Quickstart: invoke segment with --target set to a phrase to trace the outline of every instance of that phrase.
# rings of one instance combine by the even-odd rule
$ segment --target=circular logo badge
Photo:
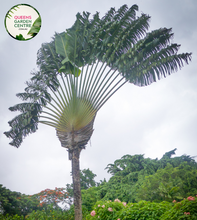
[[[29,5],[25,4],[18,4],[10,9],[7,13],[5,17],[5,26],[8,33],[14,38],[18,40],[23,41],[29,40],[36,36],[40,30],[41,26],[41,19],[40,15],[37,10],[33,7]]]

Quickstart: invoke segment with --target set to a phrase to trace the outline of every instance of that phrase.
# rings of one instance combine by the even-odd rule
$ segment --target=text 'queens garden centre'
[[[14,16],[14,20],[15,18],[14,23],[14,27],[19,27],[17,28],[23,27],[23,28],[27,27],[25,28],[29,27],[27,28],[31,27],[32,23],[31,16]]]

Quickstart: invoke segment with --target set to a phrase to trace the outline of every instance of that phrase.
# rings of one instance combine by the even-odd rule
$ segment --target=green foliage
[[[141,180],[141,184],[137,192],[138,194],[138,200],[144,199],[152,201],[164,201],[162,200],[168,201],[177,200],[179,201],[186,197],[191,193],[197,193],[197,181],[196,183],[197,175],[197,169],[193,167],[186,162],[182,162],[178,167],[173,168],[173,166],[169,164],[163,169],[158,169],[156,173],[152,175],[146,176],[142,182]]]
[[[22,216],[20,216],[16,214],[17,215],[11,215],[8,214],[4,215],[0,215],[0,220],[23,220],[26,219]]]
[[[92,220],[100,218],[100,219],[111,220],[115,220],[119,219],[124,220],[135,220],[137,219],[142,220],[152,220],[152,219],[156,220],[160,219],[160,216],[172,207],[172,204],[167,202],[156,203],[152,202],[141,201],[138,203],[132,203],[126,204],[125,202],[121,202],[119,199],[115,199],[112,203],[112,201],[98,201],[95,205],[93,211],[85,218],[88,220]]]
[[[49,205],[45,211],[45,209],[41,210],[34,211],[25,217],[25,219],[31,220],[40,219],[38,220],[43,220],[47,219],[51,220],[55,219],[60,220],[64,219],[69,220],[74,220],[74,214],[73,210],[63,211],[60,209],[54,209],[52,205],[50,207]]]
[[[51,220],[55,219],[60,220],[64,219],[69,220],[74,220],[74,205],[70,205],[72,206],[68,209],[67,210],[55,209],[54,208],[52,205],[48,205],[46,209],[34,211],[25,217],[25,219],[29,220],[33,220],[37,219],[42,220]],[[89,213],[86,207],[82,207],[83,217],[83,219],[81,220],[86,220],[86,215]]]
[[[83,220],[96,219],[100,216],[100,219],[110,220],[117,219],[125,220],[140,219],[158,219],[162,216],[162,220],[173,219],[195,219],[197,207],[197,197],[192,197],[189,195],[197,195],[197,164],[193,158],[185,155],[171,158],[175,150],[163,154],[164,156],[160,160],[147,158],[142,155],[125,155],[120,159],[115,161],[114,164],[110,164],[106,167],[113,175],[108,182],[105,180],[98,183],[94,180],[96,175],[89,169],[85,169],[80,172],[82,193],[82,206]],[[22,220],[26,215],[26,219],[61,219],[74,220],[73,189],[72,184],[67,184],[66,190],[63,188],[55,188],[55,190],[46,189],[37,194],[30,196],[11,191],[0,185],[0,213],[1,211],[0,219],[17,219]],[[59,204],[62,202],[67,205],[64,209],[60,208]],[[96,213],[94,217],[90,214],[93,209]],[[113,211],[109,211],[108,208],[112,208]],[[120,200],[126,202],[121,204]],[[184,198],[188,198],[182,201],[180,201]]]
[[[133,83],[138,86],[145,86],[171,74],[181,68],[185,63],[188,64],[191,59],[191,53],[178,53],[180,45],[171,42],[173,34],[171,29],[163,28],[148,32],[150,16],[146,14],[142,14],[137,17],[138,5],[133,5],[129,9],[127,5],[123,5],[117,11],[113,7],[106,13],[104,17],[100,18],[98,12],[90,18],[90,13],[86,12],[76,14],[76,20],[72,27],[61,33],[56,33],[51,42],[47,43],[43,43],[38,52],[37,63],[39,71],[33,73],[34,75],[27,84],[24,93],[17,95],[24,100],[28,100],[27,104],[33,104],[35,112],[28,109],[20,115],[16,117],[9,123],[12,129],[4,134],[13,140],[10,144],[14,146],[19,147],[23,140],[28,134],[33,133],[38,129],[37,124],[40,122],[54,127],[60,131],[71,132],[69,126],[77,125],[75,130],[77,131],[90,123],[94,118],[97,112],[114,93],[127,82]],[[38,33],[41,23],[40,17],[33,24],[30,34],[34,35]],[[79,117],[74,118],[72,113],[78,108],[78,101],[83,110]],[[51,99],[54,93],[57,99],[52,99],[55,103],[54,108],[49,108]],[[38,120],[42,116],[46,121]],[[71,100],[75,104],[69,105]],[[48,114],[46,116],[40,115],[42,113]],[[15,105],[15,110],[19,110]],[[82,125],[78,122],[82,120]]]
[[[169,163],[174,167],[178,167],[181,163],[186,162],[191,166],[197,168],[197,164],[193,157],[192,157],[188,155],[183,155],[179,157],[175,157],[171,158],[172,155],[176,153],[175,152],[177,149],[176,148],[173,150],[165,153],[161,159],[159,161],[159,167],[157,168],[165,168],[165,166]]]
[[[186,197],[190,195],[196,195],[197,193],[197,166],[196,168],[197,163],[196,162],[193,166],[191,163],[185,162],[181,164],[180,165],[178,168],[178,173],[181,178],[183,183],[182,188],[182,189],[184,193],[184,197]]]
[[[141,201],[138,203],[130,203],[123,209],[118,217],[121,219],[128,220],[133,220],[137,219],[142,220],[153,220],[151,219],[157,220],[161,218],[159,217],[173,206],[170,203],[166,202],[157,203],[151,202]]]
[[[89,169],[83,169],[80,173],[80,177],[81,189],[88,189],[88,188],[96,186],[97,183],[96,183],[94,179],[97,175],[95,174],[88,168]]]
[[[137,203],[131,203],[121,202],[118,198],[113,201],[97,201],[91,210],[87,210],[84,206],[82,210],[83,212],[83,220],[92,220],[96,219],[109,220],[137,220],[167,220],[188,219],[195,220],[197,215],[197,196],[194,197],[190,196],[180,202],[173,201],[173,203],[165,201],[158,203],[147,201],[141,201]],[[69,210],[54,209],[52,205],[50,205],[46,209],[34,211],[24,217],[17,215],[0,215],[0,220],[9,220],[13,219],[20,220],[25,220],[23,219],[32,220],[38,219],[40,220],[53,219],[57,219],[61,220],[63,219],[70,220],[74,220],[74,206],[72,205]]]
[[[22,215],[24,216],[31,212],[31,211],[39,209],[38,204],[39,206],[39,200],[34,196],[30,196],[22,194],[18,192],[13,192],[8,189],[7,189],[1,185],[0,186],[0,208],[2,213],[3,211],[3,215],[9,214],[10,215],[16,215],[16,214],[21,216]]]
[[[182,200],[184,201],[178,202],[174,201],[175,203],[174,207],[171,209],[167,211],[161,216],[161,220],[168,220],[168,219],[172,220],[183,219],[187,219],[196,220],[197,216],[197,195],[193,197],[191,196],[190,196],[186,199]]]
[[[78,76],[80,75],[81,71],[77,65],[81,66],[81,64],[80,63],[75,61],[76,56],[78,56],[80,60],[80,55],[77,55],[77,53],[73,55],[74,48],[72,48],[71,45],[75,48],[75,44],[73,42],[73,37],[76,41],[80,38],[77,38],[76,34],[71,31],[72,32],[69,32],[70,28],[67,32],[66,34],[65,32],[56,35],[55,40],[56,53],[63,56],[64,58],[61,63],[62,65],[58,71],[59,73],[63,73],[72,74],[77,77]],[[69,35],[73,35],[72,37]],[[79,42],[78,43],[80,46]]]
[[[163,169],[158,169],[156,173],[152,175],[146,176],[139,188],[137,194],[138,192],[138,200],[147,199],[145,200],[154,201],[163,201],[163,200],[167,201],[171,201],[175,199],[179,200],[183,199],[183,193],[181,190],[183,186],[183,183],[180,176],[178,172],[178,168],[173,168],[173,166],[169,164],[167,164],[167,166]]]
[[[118,197],[121,200],[127,202],[137,202],[141,200],[157,201],[157,202],[166,200],[167,201],[171,201],[174,199],[180,200],[187,196],[191,193],[196,195],[197,184],[196,180],[197,176],[197,164],[193,158],[189,156],[183,155],[179,157],[170,157],[175,153],[175,149],[171,151],[166,153],[160,160],[156,159],[144,158],[144,155],[133,155],[135,156],[127,155],[124,156],[120,159],[115,161],[114,164],[108,164],[106,168],[108,172],[112,174],[112,176],[109,181],[102,185],[98,187],[98,196],[103,200],[113,200]]]
[[[98,195],[98,192],[99,188],[97,187],[90,187],[89,189],[85,190],[81,190],[82,200],[82,205],[84,208],[85,206],[87,210],[90,211],[91,211],[91,210],[96,202],[100,199]]]
[[[121,211],[124,207],[125,203],[123,204],[118,200],[113,202],[111,201],[98,201],[95,205],[93,211],[88,215],[86,217],[87,220],[92,220],[100,218],[101,219],[110,220],[117,219],[120,214]]]

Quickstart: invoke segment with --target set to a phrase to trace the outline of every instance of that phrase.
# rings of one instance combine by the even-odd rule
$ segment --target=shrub
[[[38,219],[41,220],[46,220],[44,219],[51,220],[60,220],[64,219],[69,220],[74,220],[74,211],[71,209],[64,211],[60,209],[54,209],[52,205],[51,205],[46,208],[48,209],[43,209],[41,212],[40,210],[34,211],[25,217],[25,219],[32,220]]]
[[[145,201],[141,201],[138,203],[129,203],[122,211],[119,216],[119,219],[124,220],[136,220],[134,219],[143,220],[152,220],[152,219],[156,220],[160,219],[160,216],[172,207],[171,203],[165,201],[160,203],[150,202]]]
[[[197,218],[197,195],[194,197],[190,196],[186,199],[185,199],[180,202],[173,201],[175,205],[174,206],[172,209],[166,212],[161,216],[161,220],[166,220],[170,219],[172,220],[183,219],[187,219],[196,220]]]
[[[16,214],[17,215],[11,215],[8,214],[4,215],[0,215],[0,220],[24,220],[24,217],[22,216],[20,216]]]
[[[106,202],[100,201],[95,204],[94,208],[90,214],[86,216],[86,220],[95,220],[99,218],[103,220],[103,219],[108,220],[136,220],[134,219],[143,220],[152,220],[152,219],[156,220],[160,219],[161,215],[165,213],[168,210],[172,208],[173,204],[165,201],[165,202],[158,203],[143,201],[138,202],[140,203],[130,203],[126,205],[127,204],[117,199],[113,201],[115,202],[108,201]]]
[[[123,203],[119,200],[117,199],[113,201],[115,202],[109,201],[98,201],[95,205],[93,211],[88,215],[86,217],[87,220],[94,220],[100,218],[100,219],[111,220],[117,220],[121,210],[125,208],[126,203]]]

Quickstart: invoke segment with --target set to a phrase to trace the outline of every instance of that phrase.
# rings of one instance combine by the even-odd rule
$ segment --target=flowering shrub
[[[194,201],[195,199],[195,197],[190,196],[186,199],[188,199],[188,201]]]
[[[112,203],[112,201],[104,201],[106,202],[101,201],[97,202],[94,207],[94,210],[88,215],[86,217],[87,220],[94,220],[98,219],[105,220],[132,220],[139,219],[139,220],[143,219],[150,220],[154,219],[155,220],[159,220],[161,215],[166,211],[170,209],[173,205],[171,203],[167,202],[158,203],[142,201],[138,203],[132,203],[126,204],[125,202],[121,202],[119,199],[115,199]]]
[[[184,212],[185,215],[190,215],[190,212]]]
[[[119,215],[120,211],[125,207],[126,203],[123,204],[120,200],[116,199],[112,202],[113,201],[99,201],[95,204],[94,209],[95,210],[92,210],[90,214],[86,216],[86,219],[89,220],[99,219],[104,220],[117,220]]]
[[[188,198],[181,201],[182,202],[173,203],[175,204],[172,209],[171,209],[165,213],[161,216],[161,220],[166,220],[170,219],[172,220],[183,219],[187,219],[196,220],[197,218],[197,197],[195,197],[189,196]]]
[[[94,209],[91,213],[91,216],[95,216],[96,213]]]

